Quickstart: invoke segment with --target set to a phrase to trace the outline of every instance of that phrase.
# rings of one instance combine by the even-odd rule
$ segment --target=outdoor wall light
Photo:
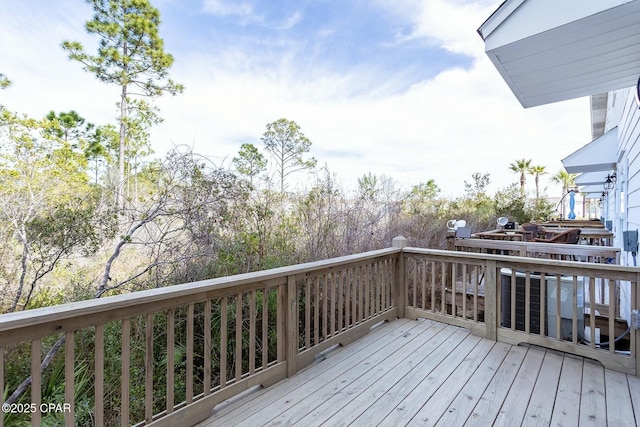
[[[608,175],[603,185],[604,186],[604,190],[607,192],[611,191],[614,187],[617,179],[616,172],[613,172],[613,174]]]

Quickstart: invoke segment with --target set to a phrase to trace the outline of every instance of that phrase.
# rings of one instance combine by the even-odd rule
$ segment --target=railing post
[[[446,239],[446,249],[452,251],[456,250],[455,246],[455,242],[456,238],[455,235],[455,231],[451,230],[448,230],[445,237]]]
[[[486,338],[497,342],[498,315],[497,308],[497,299],[498,295],[497,290],[497,263],[493,260],[488,260],[486,265],[485,278],[485,314]]]
[[[286,326],[286,348],[287,376],[289,377],[293,376],[297,371],[297,358],[298,348],[299,326],[299,322],[298,297],[297,293],[295,275],[287,276],[286,299],[286,318],[285,322]]]
[[[405,318],[405,311],[407,295],[406,277],[405,270],[405,260],[403,252],[400,252],[397,258],[394,281],[394,296],[396,308],[396,314],[398,318]],[[392,241],[392,247],[401,249],[407,246],[407,239],[402,236],[397,236]]]

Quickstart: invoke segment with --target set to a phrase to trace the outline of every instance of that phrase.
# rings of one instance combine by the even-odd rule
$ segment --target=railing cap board
[[[279,278],[286,284],[286,277],[373,259],[400,253],[402,249],[394,248],[387,248],[368,252],[290,266],[170,286],[114,296],[75,302],[0,315],[0,345],[27,339],[23,336],[19,339],[20,330],[27,328],[31,331],[30,338],[49,335],[96,325],[111,321],[118,320],[181,305],[182,300],[185,304],[202,301],[208,298],[234,294],[239,292],[258,288],[269,282],[277,283]]]
[[[621,252],[620,248],[605,246],[598,246],[534,242],[501,241],[497,240],[475,239],[457,239],[454,243],[455,247],[481,248],[511,250],[520,250],[524,247],[527,252],[562,254],[572,254],[578,256],[614,256]]]
[[[610,264],[592,263],[573,261],[544,259],[518,256],[510,256],[468,252],[464,252],[408,247],[403,249],[403,253],[407,254],[428,255],[440,258],[448,258],[477,261],[490,260],[498,262],[498,267],[508,267],[516,265],[522,268],[536,268],[542,266],[555,270],[561,268],[567,273],[587,276],[589,271],[597,272],[598,277],[603,277],[608,276],[607,272],[613,273],[618,280],[635,280],[639,271],[638,267],[625,266]]]

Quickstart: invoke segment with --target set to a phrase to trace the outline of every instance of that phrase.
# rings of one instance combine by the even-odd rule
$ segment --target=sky
[[[401,189],[433,179],[447,198],[464,194],[464,181],[471,182],[473,173],[491,174],[490,193],[520,181],[509,165],[519,159],[531,159],[533,165],[545,166],[548,173],[540,181],[550,197],[559,197],[562,190],[549,179],[563,167],[560,160],[591,141],[588,97],[524,110],[484,53],[484,44],[476,31],[503,0],[151,0],[161,15],[160,35],[175,61],[169,72],[172,79],[186,86],[183,94],[155,99],[164,121],[152,131],[153,148],[160,157],[175,145],[187,145],[198,153],[210,156],[220,165],[229,168],[242,143],[251,143],[262,149],[261,137],[267,125],[283,117],[295,121],[312,143],[310,155],[329,170],[345,188],[354,188],[358,178],[369,173],[392,178]],[[116,123],[118,88],[101,82],[69,59],[60,46],[63,40],[80,41],[89,52],[95,52],[99,39],[86,33],[84,25],[92,16],[91,5],[77,0],[0,0],[0,71],[12,81],[12,87],[0,92],[0,103],[10,110],[42,118],[51,110],[58,112],[73,110],[95,124]],[[310,176],[300,172],[292,186],[304,187]],[[528,178],[527,191],[534,193],[533,177]]]

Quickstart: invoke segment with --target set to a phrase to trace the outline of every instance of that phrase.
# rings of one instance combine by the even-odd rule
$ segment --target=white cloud
[[[544,165],[552,175],[561,168],[560,160],[589,141],[589,107],[586,98],[526,110],[522,108],[484,53],[482,42],[475,30],[499,4],[474,6],[457,0],[394,1],[384,0],[393,13],[402,14],[412,29],[412,37],[425,39],[474,58],[471,67],[444,70],[434,78],[398,92],[404,77],[400,69],[393,78],[378,84],[376,70],[363,68],[340,73],[320,65],[300,64],[291,57],[269,63],[269,49],[254,53],[233,45],[222,51],[181,52],[170,74],[177,81],[186,84],[185,94],[158,99],[165,122],[153,132],[154,148],[160,155],[173,144],[191,144],[196,151],[230,161],[244,141],[259,145],[266,124],[283,117],[296,121],[313,143],[312,153],[347,185],[354,185],[357,178],[369,172],[391,176],[404,187],[434,178],[446,195],[460,195],[473,172],[491,173],[493,191],[515,182],[519,178],[507,168],[516,159],[531,158],[534,164]],[[113,122],[117,97],[116,89],[101,83],[68,59],[58,44],[64,39],[90,41],[81,26],[91,15],[86,9],[73,16],[33,10],[19,2],[24,19],[0,16],[0,56],[7,59],[0,70],[15,83],[10,89],[0,92],[0,102],[15,110],[41,117],[51,109],[59,111],[75,109],[89,120],[98,123]],[[225,11],[223,2],[208,2],[217,10]]]
[[[251,14],[253,10],[252,5],[246,2],[241,2],[218,0],[203,0],[203,11],[214,15],[225,16],[234,15],[243,16],[247,16]]]
[[[321,164],[325,163],[347,184],[355,183],[356,178],[370,172],[392,176],[406,186],[433,178],[447,195],[461,194],[474,172],[490,173],[495,190],[516,182],[518,177],[507,168],[515,159],[530,158],[536,164],[546,166],[550,176],[562,168],[559,160],[586,143],[589,137],[588,100],[582,99],[525,110],[520,105],[483,52],[483,44],[475,30],[496,7],[479,6],[458,1],[430,1],[393,3],[398,10],[412,2],[421,12],[411,16],[414,37],[427,38],[457,52],[474,57],[472,67],[447,69],[431,80],[420,83],[401,93],[397,91],[402,73],[378,86],[373,86],[375,70],[361,69],[341,74],[319,67],[309,74],[300,74],[299,64],[283,61],[274,69],[260,71],[246,66],[252,59],[232,52],[223,55],[224,60],[201,59],[200,66],[181,70],[182,80],[192,82],[184,96],[162,100],[166,121],[162,135],[168,135],[175,119],[182,125],[182,135],[192,137],[196,148],[213,154],[233,157],[242,141],[258,143],[266,124],[282,117],[295,120],[313,143],[313,152],[326,153],[327,157],[317,156]],[[344,152],[355,153],[357,160],[352,156],[330,155]],[[185,124],[194,126],[185,133]],[[551,185],[543,178],[543,186]],[[181,139],[177,133],[172,141]]]

